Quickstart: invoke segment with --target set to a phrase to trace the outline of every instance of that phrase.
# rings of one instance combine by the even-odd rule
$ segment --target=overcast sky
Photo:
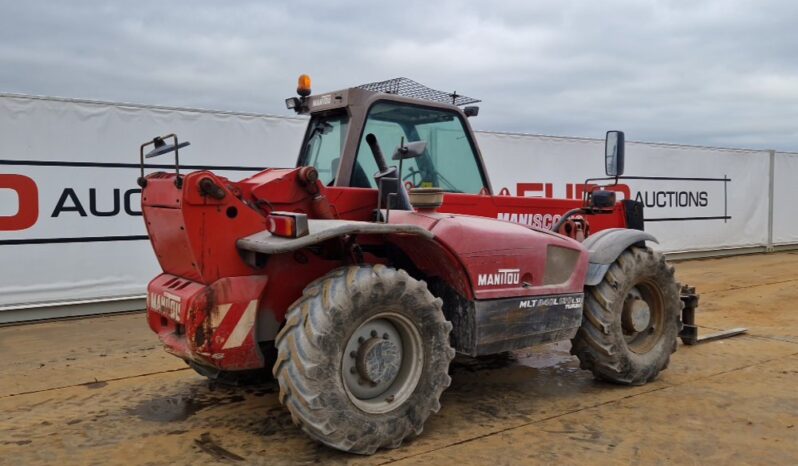
[[[310,73],[317,93],[404,75],[432,87],[482,99],[480,116],[471,122],[477,129],[600,138],[607,129],[624,129],[631,140],[777,149],[798,151],[798,1],[784,0],[479,1],[475,2],[423,1],[380,2],[372,1],[289,2],[243,1],[62,1],[0,0],[0,92],[33,94],[288,115],[283,102],[294,93],[298,73]]]

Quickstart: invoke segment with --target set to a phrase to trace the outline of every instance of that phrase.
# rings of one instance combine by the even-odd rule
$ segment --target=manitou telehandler
[[[590,186],[582,200],[545,199],[494,195],[468,117],[478,113],[471,98],[434,91],[402,78],[319,95],[311,95],[309,77],[301,76],[297,96],[287,100],[288,107],[310,117],[295,169],[268,169],[237,182],[207,171],[180,173],[177,152],[188,144],[173,134],[142,144],[140,154],[143,216],[163,273],[148,284],[148,323],[167,349],[203,375],[236,383],[271,369],[280,386],[280,399],[300,427],[314,439],[341,450],[369,455],[380,447],[397,448],[407,436],[420,434],[427,416],[440,409],[439,397],[451,380],[447,372],[455,353],[475,357],[569,339],[582,367],[605,381],[636,385],[651,381],[667,366],[684,323],[687,343],[696,339],[693,314],[696,296],[676,282],[673,268],[644,242],[657,240],[643,230],[642,204],[628,199],[617,202],[611,186]],[[611,182],[623,173],[624,133],[607,132],[606,171]],[[175,152],[175,171],[145,174],[145,158]],[[502,212],[521,220],[523,224],[500,220]],[[390,148],[392,166],[383,154]]]

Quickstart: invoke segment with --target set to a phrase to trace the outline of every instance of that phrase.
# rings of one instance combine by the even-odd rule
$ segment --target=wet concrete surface
[[[347,455],[317,444],[292,425],[290,416],[279,404],[274,383],[236,389],[218,386],[204,379],[161,350],[140,314],[86,319],[0,328],[0,464],[345,464],[618,464],[798,464],[798,253],[781,253],[678,263],[678,278],[697,287],[701,295],[698,319],[703,331],[748,326],[750,334],[694,347],[680,347],[660,379],[641,387],[619,387],[594,381],[570,355],[568,342],[477,360],[458,358],[452,367],[453,385],[443,394],[441,412],[428,420],[423,434],[397,449],[381,451],[370,457]]]

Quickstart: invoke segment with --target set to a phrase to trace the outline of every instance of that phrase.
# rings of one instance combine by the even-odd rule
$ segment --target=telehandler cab
[[[477,114],[473,99],[434,91],[404,78],[311,96],[309,78],[302,75],[297,96],[287,100],[288,107],[311,116],[295,169],[268,169],[237,182],[207,171],[179,172],[178,150],[188,145],[172,134],[143,144],[140,151],[143,216],[163,273],[148,284],[148,323],[169,352],[181,358],[203,375],[235,384],[271,370],[280,387],[280,399],[300,427],[313,438],[336,449],[363,454],[399,446],[406,437],[420,434],[427,416],[440,409],[439,397],[451,380],[447,372],[455,353],[475,357],[569,339],[582,368],[609,382],[636,385],[651,381],[667,366],[683,325],[694,331],[692,316],[698,297],[675,281],[673,267],[644,243],[657,240],[643,230],[642,204],[628,199],[617,202],[611,186],[590,186],[582,200],[544,199],[494,195],[468,117]],[[606,172],[612,180],[623,174],[624,133],[607,133]],[[144,159],[174,151],[176,171],[145,174]],[[695,333],[684,333],[685,342],[694,342]],[[391,149],[391,166],[382,151]]]

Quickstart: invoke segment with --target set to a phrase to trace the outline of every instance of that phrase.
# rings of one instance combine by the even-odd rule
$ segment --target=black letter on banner
[[[117,215],[120,211],[120,198],[119,200],[120,190],[115,188],[113,191],[114,206],[112,211],[108,212],[102,212],[97,209],[97,191],[94,187],[89,189],[90,197],[90,211],[94,216],[101,217],[109,217]]]
[[[131,216],[141,216],[142,212],[139,210],[133,210],[133,208],[131,200],[131,196],[136,194],[141,195],[141,189],[132,189],[125,192],[124,199],[124,208],[126,213]]]
[[[61,212],[78,212],[81,217],[86,217],[87,215],[77,196],[72,188],[66,188],[63,192],[51,216],[51,217],[55,217],[59,216]],[[68,198],[72,200],[72,206],[64,206]]]

